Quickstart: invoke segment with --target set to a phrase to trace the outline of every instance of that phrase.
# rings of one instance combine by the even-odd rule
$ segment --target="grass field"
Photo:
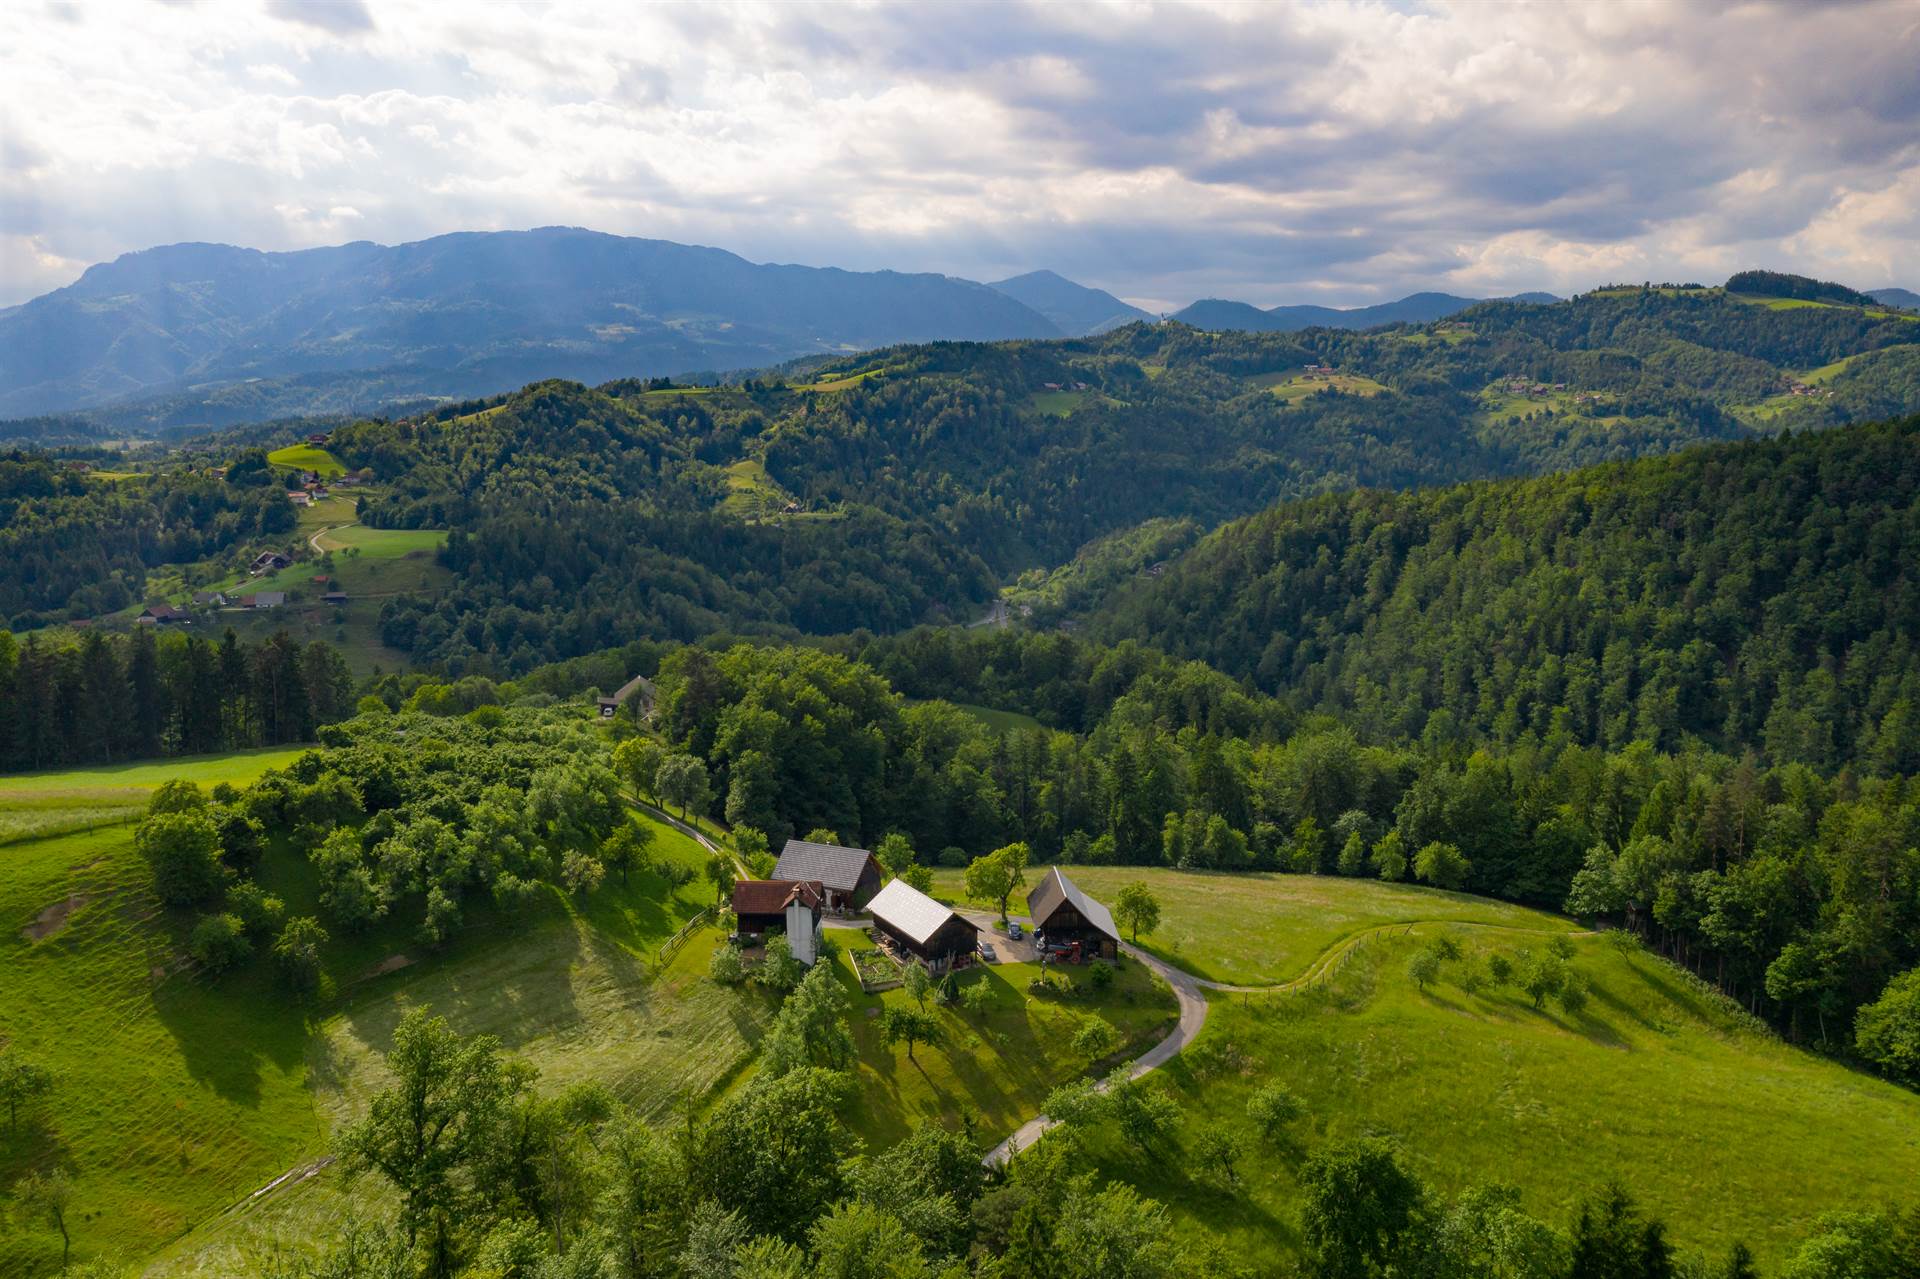
[[[242,785],[270,768],[285,766],[304,752],[304,748],[267,748],[230,754],[97,766],[67,771],[18,774],[0,777],[0,844],[64,834],[133,819],[142,811],[152,791],[169,778],[181,778],[208,787],[223,781]],[[6,866],[6,854],[0,851],[0,869]]]
[[[1445,925],[1422,925],[1412,933],[1372,934],[1325,980],[1286,995],[1218,996],[1201,1038],[1165,1074],[1186,1116],[1168,1147],[1144,1155],[1103,1132],[1093,1142],[1104,1167],[1172,1205],[1184,1230],[1222,1238],[1240,1256],[1297,1247],[1298,1169],[1311,1148],[1330,1138],[1376,1134],[1399,1142],[1411,1167],[1446,1194],[1497,1179],[1521,1186],[1526,1209],[1564,1228],[1580,1200],[1615,1177],[1668,1222],[1680,1247],[1720,1254],[1737,1238],[1755,1247],[1768,1274],[1822,1211],[1877,1205],[1920,1185],[1920,1097],[1781,1045],[1663,962],[1596,936],[1578,937],[1572,967],[1590,983],[1593,998],[1578,1016],[1539,1010],[1511,987],[1468,994],[1458,983],[1465,964],[1448,964],[1439,982],[1423,993],[1404,974],[1410,952]],[[1226,1193],[1188,1159],[1195,1130],[1209,1120],[1236,1128],[1248,1144],[1238,1186]],[[1303,1099],[1306,1115],[1282,1148],[1265,1147],[1244,1116],[1253,1090],[1277,1078]],[[1527,943],[1527,934],[1454,928],[1469,960]]]
[[[404,1007],[429,1002],[468,1030],[493,1030],[555,1082],[600,1077],[650,1112],[718,1086],[748,1055],[765,1010],[692,981],[706,966],[696,940],[656,982],[645,969],[659,944],[712,900],[712,886],[700,878],[675,891],[653,873],[610,883],[583,904],[551,891],[538,907],[504,918],[483,899],[470,904],[468,927],[442,952],[419,950],[406,923],[335,941],[326,952],[331,1002],[306,1010],[282,997],[259,962],[217,982],[199,976],[183,954],[192,915],[160,907],[125,822],[101,830],[14,842],[0,851],[0,1041],[55,1069],[60,1082],[50,1106],[23,1115],[18,1135],[0,1130],[0,1189],[33,1168],[59,1165],[73,1177],[76,1255],[141,1259],[323,1151],[330,1126],[377,1087],[378,1055]],[[119,805],[130,816],[160,780],[243,781],[299,752],[275,752],[0,779],[0,821],[24,805],[62,799]],[[295,913],[313,913],[317,887],[309,864],[283,851],[264,862],[259,880]],[[0,1275],[41,1272],[58,1259],[58,1239],[45,1232],[0,1230]],[[656,855],[698,868],[706,857],[692,840],[649,818]],[[271,1198],[291,1200],[320,1179]],[[242,1265],[203,1273],[256,1273]]]
[[[1259,375],[1247,381],[1264,387],[1285,403],[1296,403],[1315,393],[1330,389],[1346,394],[1367,397],[1385,393],[1389,388],[1363,375],[1344,373],[1308,376],[1305,371]]]
[[[1838,309],[1858,309],[1871,319],[1903,319],[1920,321],[1920,315],[1873,306],[1855,307],[1851,304],[1810,299],[1788,298],[1734,293],[1728,295],[1735,300],[1746,304],[1763,306],[1771,310],[1786,310],[1815,308]]]
[[[956,704],[958,708],[996,731],[1004,732],[1043,727],[1037,719],[1025,713],[970,704]]]
[[[990,1005],[980,1014],[927,1002],[941,1032],[936,1043],[916,1045],[911,1061],[903,1045],[887,1046],[878,1030],[881,1009],[912,1004],[902,990],[862,994],[849,955],[841,955],[837,968],[851,1005],[850,1017],[858,1050],[858,1100],[849,1121],[871,1148],[882,1149],[907,1135],[922,1121],[957,1127],[965,1114],[973,1116],[983,1146],[997,1143],[1039,1112],[1050,1089],[1082,1074],[1137,1055],[1168,1032],[1178,1013],[1172,994],[1139,963],[1122,963],[1111,988],[1095,994],[1084,969],[1055,969],[1072,983],[1073,995],[1029,995],[1028,984],[1041,970],[1032,964],[994,964],[962,976],[962,984],[985,983],[992,992]],[[1072,1051],[1071,1037],[1090,1018],[1106,1019],[1120,1033],[1120,1049],[1096,1063]],[[843,942],[858,934],[838,933]]]
[[[1028,406],[1042,415],[1056,417],[1067,417],[1088,400],[1090,393],[1073,390],[1040,391],[1028,397]]]
[[[346,468],[327,449],[306,444],[300,444],[270,451],[267,455],[267,461],[273,465],[311,471],[323,478],[332,478],[344,472]]]
[[[1434,920],[1562,932],[1571,924],[1526,908],[1468,895],[1374,880],[1301,875],[1185,872],[1161,868],[1072,866],[1061,869],[1079,887],[1111,905],[1120,886],[1135,880],[1149,884],[1162,906],[1161,926],[1140,938],[1142,947],[1195,975],[1217,981],[1248,984],[1279,982],[1299,976],[1325,951],[1346,938],[1382,925]],[[963,900],[963,871],[936,870],[936,895],[952,900]],[[1046,868],[1028,868],[1027,887],[1038,883]],[[1009,903],[1016,914],[1024,911],[1025,888]]]

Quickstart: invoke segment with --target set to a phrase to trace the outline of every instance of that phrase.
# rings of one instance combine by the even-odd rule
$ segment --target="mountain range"
[[[313,414],[363,415],[399,404],[464,399],[555,376],[593,384],[621,378],[713,374],[925,341],[1087,337],[1155,316],[1110,294],[1041,270],[986,284],[944,275],[754,263],[724,250],[559,227],[522,231],[456,233],[389,247],[367,241],[284,253],[193,242],[154,248],[91,267],[75,283],[0,312],[0,419],[82,413],[94,428],[136,435]],[[1443,319],[1483,300],[1431,292],[1355,309],[1293,304],[1265,309],[1216,298],[1195,303],[1171,317],[1198,328],[1289,332],[1315,327],[1354,330]],[[1920,303],[1920,294],[1885,288],[1874,297],[1896,307]],[[1551,294],[1526,293],[1509,301],[1554,302]]]

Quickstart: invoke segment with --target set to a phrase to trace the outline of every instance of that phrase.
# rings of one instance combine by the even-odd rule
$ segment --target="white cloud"
[[[1759,263],[1913,287],[1920,174],[1920,21],[1895,0],[1841,7],[1633,0],[1588,4],[1302,0],[1289,4],[750,4],[639,7],[569,0],[547,6],[215,0],[209,4],[44,10],[0,5],[0,41],[10,50],[0,109],[0,305],[68,281],[88,262],[168,240],[204,239],[283,249],[364,236],[392,242],[446,231],[562,223],[725,246],[759,259],[939,270],[985,278],[1044,265],[1164,305],[1204,295],[1359,302],[1427,286],[1461,291],[1570,290],[1619,276],[1702,277]]]

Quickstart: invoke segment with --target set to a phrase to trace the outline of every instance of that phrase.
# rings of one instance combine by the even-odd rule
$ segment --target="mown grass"
[[[381,1052],[405,1006],[430,1002],[466,1029],[494,1031],[558,1083],[595,1076],[653,1112],[737,1069],[763,1010],[724,1006],[690,981],[706,964],[692,944],[660,981],[648,981],[646,966],[660,942],[713,901],[712,886],[700,878],[674,890],[656,873],[610,882],[584,903],[551,891],[533,907],[505,917],[482,898],[469,905],[467,927],[442,951],[421,949],[404,920],[362,936],[337,936],[326,953],[328,996],[309,1008],[287,1000],[260,960],[218,981],[197,973],[184,954],[193,913],[164,909],[152,895],[147,868],[132,848],[132,825],[16,843],[0,849],[0,1039],[55,1070],[60,1083],[49,1105],[24,1114],[17,1134],[0,1127],[0,1195],[25,1172],[58,1165],[73,1176],[76,1255],[139,1260],[325,1150],[330,1125],[369,1095]],[[0,780],[0,814],[17,797],[156,785],[169,774],[238,782],[299,753],[279,752]],[[260,881],[295,913],[314,913],[318,887],[307,862],[278,847],[261,866]],[[0,1274],[42,1273],[58,1260],[58,1239],[44,1231],[0,1229]],[[649,818],[635,817],[655,829],[654,855],[697,868],[706,857],[694,842]],[[257,1273],[242,1264],[205,1273]]]
[[[956,703],[957,707],[989,728],[1003,732],[1042,728],[1041,723],[1032,716],[1021,712],[963,703]]]
[[[1527,1210],[1565,1227],[1580,1201],[1616,1179],[1666,1222],[1681,1248],[1720,1255],[1735,1240],[1745,1240],[1771,1268],[1824,1212],[1898,1199],[1920,1183],[1920,1097],[1785,1046],[1665,962],[1597,936],[1577,937],[1572,967],[1591,985],[1592,999],[1579,1014],[1537,1009],[1514,988],[1464,990],[1459,978],[1490,951],[1530,944],[1526,933],[1451,928],[1466,955],[1423,992],[1404,973],[1411,952],[1448,925],[1423,925],[1368,937],[1325,979],[1291,995],[1215,996],[1208,1024],[1196,1044],[1171,1064],[1164,1077],[1184,1109],[1183,1123],[1165,1146],[1143,1153],[1102,1132],[1092,1143],[1105,1170],[1172,1204],[1184,1230],[1223,1237],[1237,1255],[1271,1255],[1298,1247],[1299,1169],[1312,1148],[1330,1139],[1374,1134],[1395,1140],[1419,1175],[1447,1195],[1496,1179],[1520,1186]],[[1245,1115],[1252,1092],[1277,1080],[1301,1097],[1307,1116],[1278,1146],[1265,1144]],[[1209,1121],[1239,1132],[1249,1151],[1231,1188],[1192,1162],[1193,1134]]]
[[[927,1002],[940,1027],[935,1043],[917,1045],[911,1061],[904,1045],[887,1046],[879,1028],[883,1008],[913,1003],[901,990],[862,994],[849,954],[841,954],[835,968],[851,1003],[850,1018],[858,1051],[857,1100],[848,1119],[871,1149],[885,1149],[924,1122],[956,1127],[970,1119],[983,1148],[999,1142],[1040,1111],[1046,1095],[1055,1086],[1088,1071],[1136,1056],[1169,1032],[1178,1012],[1172,993],[1136,961],[1121,964],[1109,989],[1096,993],[1086,969],[1054,968],[1070,985],[1072,994],[1029,995],[1028,984],[1042,970],[1031,964],[988,965],[960,976],[961,985],[984,983],[991,992],[990,1004],[979,1014]],[[1094,1017],[1110,1022],[1119,1033],[1120,1049],[1097,1063],[1074,1051],[1071,1042],[1080,1027]],[[836,933],[844,942],[858,934]]]
[[[298,757],[306,748],[270,748],[225,754],[0,776],[0,845],[90,829],[138,817],[154,789],[162,782],[176,777],[208,787],[223,781],[238,784],[253,780],[269,768],[282,767]],[[6,867],[5,854],[0,852],[0,872]]]
[[[1141,947],[1204,979],[1241,984],[1275,983],[1300,976],[1324,952],[1346,938],[1383,925],[1439,920],[1533,930],[1545,935],[1572,927],[1566,921],[1528,908],[1465,894],[1367,879],[1268,873],[1244,874],[1181,871],[1155,867],[1062,866],[1062,872],[1078,886],[1111,908],[1122,885],[1139,880],[1150,887],[1162,907],[1159,927],[1139,937]],[[951,901],[965,900],[963,871],[937,869],[935,894]],[[1026,890],[1038,883],[1046,867],[1026,871],[1026,885],[1008,903],[1013,914],[1023,915]]]
[[[1331,389],[1346,394],[1364,397],[1371,397],[1388,392],[1388,387],[1364,375],[1344,373],[1308,375],[1303,371],[1293,371],[1287,373],[1267,375],[1252,380],[1265,387],[1277,398],[1286,403],[1296,403],[1320,391]]]
[[[267,455],[267,461],[273,465],[311,471],[324,478],[331,478],[343,473],[346,468],[327,449],[306,444],[298,444],[270,451]]]

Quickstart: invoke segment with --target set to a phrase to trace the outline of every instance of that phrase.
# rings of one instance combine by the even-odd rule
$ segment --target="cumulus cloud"
[[[1810,270],[1863,286],[1908,284],[1920,229],[1920,11],[1904,0],[1821,7],[1785,3],[1630,0],[1550,6],[1489,0],[1298,0],[1294,3],[724,4],[637,7],[587,0],[530,6],[231,0],[224,4],[54,11],[0,6],[0,38],[11,51],[0,103],[0,305],[67,283],[84,263],[172,239],[222,240],[267,248],[559,223],[729,247],[757,260],[934,270],[988,279],[1045,265],[1155,307],[1204,296],[1359,303],[1427,287],[1470,293],[1580,288],[1616,278],[1711,278],[1750,264]]]

